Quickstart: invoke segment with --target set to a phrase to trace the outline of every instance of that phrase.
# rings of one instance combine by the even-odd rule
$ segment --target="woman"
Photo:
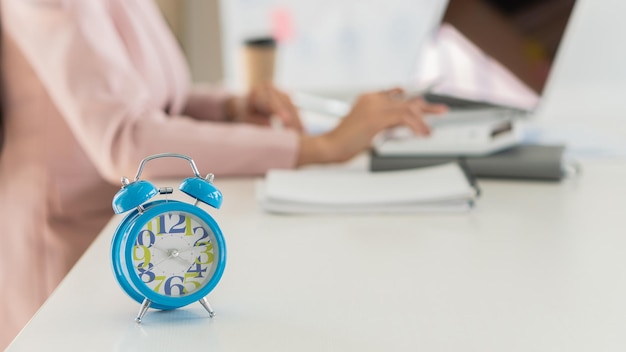
[[[181,53],[154,4],[144,0],[2,0],[2,37],[5,114],[4,118],[5,138],[0,165],[0,215],[3,225],[2,238],[4,251],[0,258],[0,318],[2,322],[0,347],[4,347],[27,321],[55,287],[112,215],[110,201],[119,187],[120,175],[133,176],[140,160],[149,155],[164,152],[176,152],[191,156],[201,169],[220,175],[260,175],[270,168],[291,168],[307,164],[344,161],[365,149],[375,134],[391,125],[408,124],[418,133],[428,133],[420,117],[423,111],[438,112],[442,107],[428,105],[420,100],[406,101],[396,97],[400,91],[363,95],[336,129],[319,137],[301,134],[297,113],[286,96],[271,86],[258,86],[245,98],[241,99],[219,90],[190,88],[187,67]],[[156,162],[146,169],[144,177],[175,177],[189,174],[184,166]],[[277,115],[289,129],[271,129],[266,126],[268,115]]]

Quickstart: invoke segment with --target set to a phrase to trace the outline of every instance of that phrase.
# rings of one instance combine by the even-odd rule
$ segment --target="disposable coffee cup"
[[[270,37],[258,37],[256,38],[250,38],[244,41],[244,55],[246,78],[246,86],[249,89],[261,83],[272,83],[274,78],[276,55],[276,41]]]

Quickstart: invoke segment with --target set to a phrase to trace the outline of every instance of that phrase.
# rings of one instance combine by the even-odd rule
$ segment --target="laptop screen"
[[[431,65],[424,68],[425,75],[432,74],[429,70],[439,72],[439,78],[433,82],[436,92],[465,98],[515,106],[531,110],[537,105],[546,85],[560,45],[573,10],[575,0],[450,0],[443,16],[443,23],[437,39],[437,58],[430,57]]]

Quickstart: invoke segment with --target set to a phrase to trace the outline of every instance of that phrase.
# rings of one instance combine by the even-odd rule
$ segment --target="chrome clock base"
[[[136,316],[135,321],[137,324],[141,324],[143,318],[150,306],[152,302],[150,300],[146,299],[144,299],[137,317]]]
[[[207,298],[205,297],[198,301],[205,309],[209,314],[210,318],[212,318],[215,316],[215,312],[212,309]]]
[[[143,318],[147,312],[149,308],[152,303],[148,298],[144,299],[137,316],[134,321],[138,324],[142,324]],[[198,301],[204,308],[209,314],[209,317],[212,318],[215,316],[215,313],[206,297],[205,297]]]

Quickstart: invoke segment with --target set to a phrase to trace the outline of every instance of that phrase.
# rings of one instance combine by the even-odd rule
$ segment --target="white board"
[[[245,79],[242,61],[242,43],[246,38],[270,35],[280,32],[279,39],[275,82],[285,89],[314,91],[363,90],[378,89],[398,85],[410,85],[415,78],[419,52],[426,39],[437,27],[447,4],[444,0],[221,0],[223,51],[225,70],[225,83],[232,88],[241,88]]]

